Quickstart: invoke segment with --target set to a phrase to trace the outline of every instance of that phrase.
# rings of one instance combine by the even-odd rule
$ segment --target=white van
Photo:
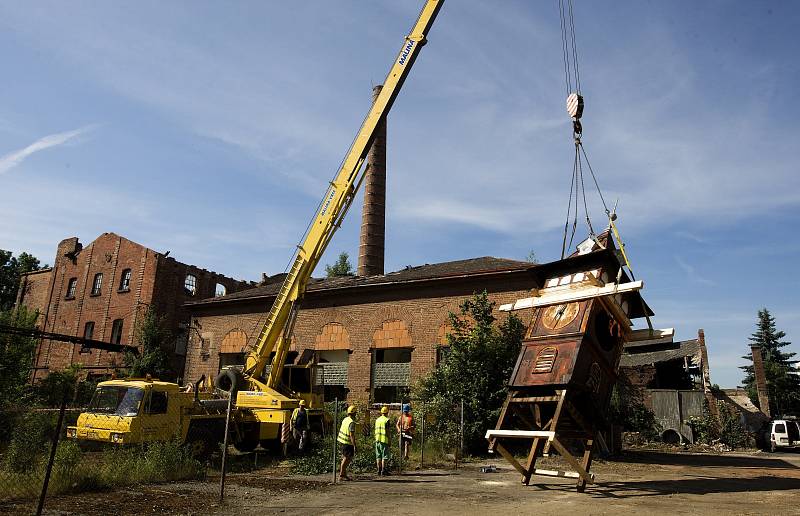
[[[800,427],[797,420],[793,419],[782,419],[770,422],[767,430],[769,433],[765,436],[768,449],[773,452],[780,448],[800,447]]]

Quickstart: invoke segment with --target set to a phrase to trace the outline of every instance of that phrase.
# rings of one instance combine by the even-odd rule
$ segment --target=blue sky
[[[74,234],[86,243],[111,230],[183,261],[249,280],[282,270],[368,108],[372,85],[381,82],[423,2],[419,1],[344,1],[330,2],[0,2],[0,192],[0,248],[30,252],[51,263],[57,241]],[[794,233],[800,211],[800,175],[794,153],[798,139],[796,94],[800,77],[794,34],[800,23],[800,5],[792,2],[576,1],[576,25],[584,99],[584,143],[607,199],[619,200],[620,228],[659,327],[676,327],[677,338],[693,338],[701,326],[706,332],[714,383],[735,387],[759,307],[769,307],[789,340],[800,341],[800,315],[795,298],[800,277],[794,268],[800,244]],[[522,259],[533,249],[541,262],[558,258],[572,162],[571,125],[563,107],[565,96],[557,2],[451,0],[446,3],[389,118],[387,269],[488,255]],[[324,264],[342,250],[356,256],[360,215],[354,211],[332,243]],[[603,211],[593,202],[594,225],[603,226]]]

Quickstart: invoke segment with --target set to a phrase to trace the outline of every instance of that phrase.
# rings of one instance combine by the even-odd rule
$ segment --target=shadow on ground
[[[781,459],[770,457],[694,454],[673,454],[657,452],[637,451],[626,453],[613,459],[613,462],[626,463],[706,467],[743,468],[776,469],[798,469],[797,466]]]

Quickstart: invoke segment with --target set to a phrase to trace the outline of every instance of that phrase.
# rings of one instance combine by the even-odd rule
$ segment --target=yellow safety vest
[[[389,419],[388,417],[382,415],[376,419],[375,424],[375,441],[382,443],[388,443],[388,438],[387,434]]]
[[[342,444],[349,445],[354,445],[350,437],[350,427],[354,424],[354,420],[348,415],[342,422],[338,434],[337,441]]]

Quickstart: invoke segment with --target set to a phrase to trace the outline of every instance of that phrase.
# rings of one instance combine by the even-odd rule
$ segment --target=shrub
[[[323,438],[313,440],[304,453],[290,459],[292,473],[300,475],[312,475],[332,473],[332,448],[334,440],[334,435],[328,435]],[[357,432],[357,439],[356,454],[349,468],[350,473],[367,473],[376,471],[374,439],[371,435],[365,435],[361,432]],[[397,467],[397,445],[390,442],[390,455],[386,462],[387,471],[395,471]],[[341,453],[337,443],[337,453],[336,466],[337,472],[341,461]]]
[[[30,412],[21,418],[12,432],[10,442],[5,455],[5,465],[10,471],[22,473],[28,470],[37,463],[46,450],[46,444],[55,427],[51,414],[43,412]]]
[[[498,325],[492,313],[494,305],[485,291],[462,302],[459,314],[449,314],[452,331],[447,335],[449,345],[439,365],[415,387],[415,397],[425,404],[427,412],[433,416],[429,431],[443,440],[450,446],[460,442],[460,407],[463,399],[464,417],[464,443],[466,450],[475,453],[485,452],[486,448],[485,429],[494,427],[507,394],[507,384],[520,350],[526,326],[512,313]]]
[[[643,403],[641,391],[632,385],[625,376],[621,375],[613,390],[610,405],[610,418],[613,423],[622,426],[625,431],[638,432],[646,441],[653,441],[658,439],[661,429],[653,412]]]
[[[689,423],[695,436],[695,442],[703,444],[711,444],[719,442],[728,446],[733,449],[740,448],[747,446],[749,439],[746,429],[742,425],[738,412],[726,402],[720,400],[716,400],[719,418],[711,414],[707,400],[704,406],[702,417],[692,417]]]

